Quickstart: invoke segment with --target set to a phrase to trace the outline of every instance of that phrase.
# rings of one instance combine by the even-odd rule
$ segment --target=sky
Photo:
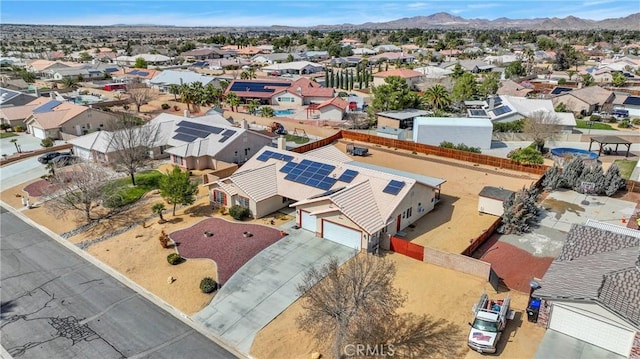
[[[640,0],[477,0],[435,0],[425,1],[405,0],[311,0],[285,1],[201,0],[194,1],[182,0],[77,0],[73,1],[0,0],[0,24],[94,25],[135,24],[214,27],[219,26],[268,26],[272,25],[301,26],[344,24],[361,24],[367,22],[384,22],[414,16],[425,16],[439,12],[445,12],[465,18],[479,18],[492,20],[501,17],[524,19],[543,17],[565,17],[570,15],[586,19],[599,20],[610,18],[624,17],[640,11]]]

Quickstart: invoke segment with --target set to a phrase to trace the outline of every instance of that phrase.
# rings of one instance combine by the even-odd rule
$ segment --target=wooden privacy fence
[[[549,168],[545,165],[524,165],[508,159],[446,148],[407,141],[393,139],[362,133],[342,130],[341,135],[342,139],[352,140],[366,142],[372,144],[405,150],[420,153],[444,157],[448,158],[506,169],[541,175]]]
[[[342,131],[340,131],[335,134],[329,137],[313,142],[307,144],[299,147],[293,148],[292,151],[298,153],[302,153],[322,147],[330,144],[337,140],[342,138]]]
[[[393,251],[421,261],[425,260],[424,259],[424,247],[420,245],[416,244],[404,239],[398,237],[392,236],[390,243],[390,249]]]

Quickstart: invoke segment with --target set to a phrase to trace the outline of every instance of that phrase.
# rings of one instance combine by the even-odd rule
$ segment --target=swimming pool
[[[573,148],[567,148],[564,147],[560,148],[554,148],[550,151],[555,164],[562,167],[576,157],[581,158],[584,164],[591,166],[597,164],[599,156],[597,153],[590,151],[581,149]]]
[[[289,116],[294,114],[294,110],[292,109],[287,109],[283,110],[274,110],[275,117],[276,116]]]

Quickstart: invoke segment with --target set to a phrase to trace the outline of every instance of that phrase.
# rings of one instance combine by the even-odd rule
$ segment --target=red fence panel
[[[423,261],[424,257],[424,247],[420,245],[409,242],[411,241],[406,240],[393,236],[391,238],[391,243],[390,247],[393,252],[399,253],[418,260]]]

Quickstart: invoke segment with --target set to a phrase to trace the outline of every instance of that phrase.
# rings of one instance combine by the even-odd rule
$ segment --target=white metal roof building
[[[491,148],[493,125],[490,119],[484,118],[464,118],[442,117],[417,117],[414,121],[413,138],[413,142],[437,146],[444,142],[450,142],[455,145],[462,144],[472,147],[477,147],[481,149],[487,149]]]

